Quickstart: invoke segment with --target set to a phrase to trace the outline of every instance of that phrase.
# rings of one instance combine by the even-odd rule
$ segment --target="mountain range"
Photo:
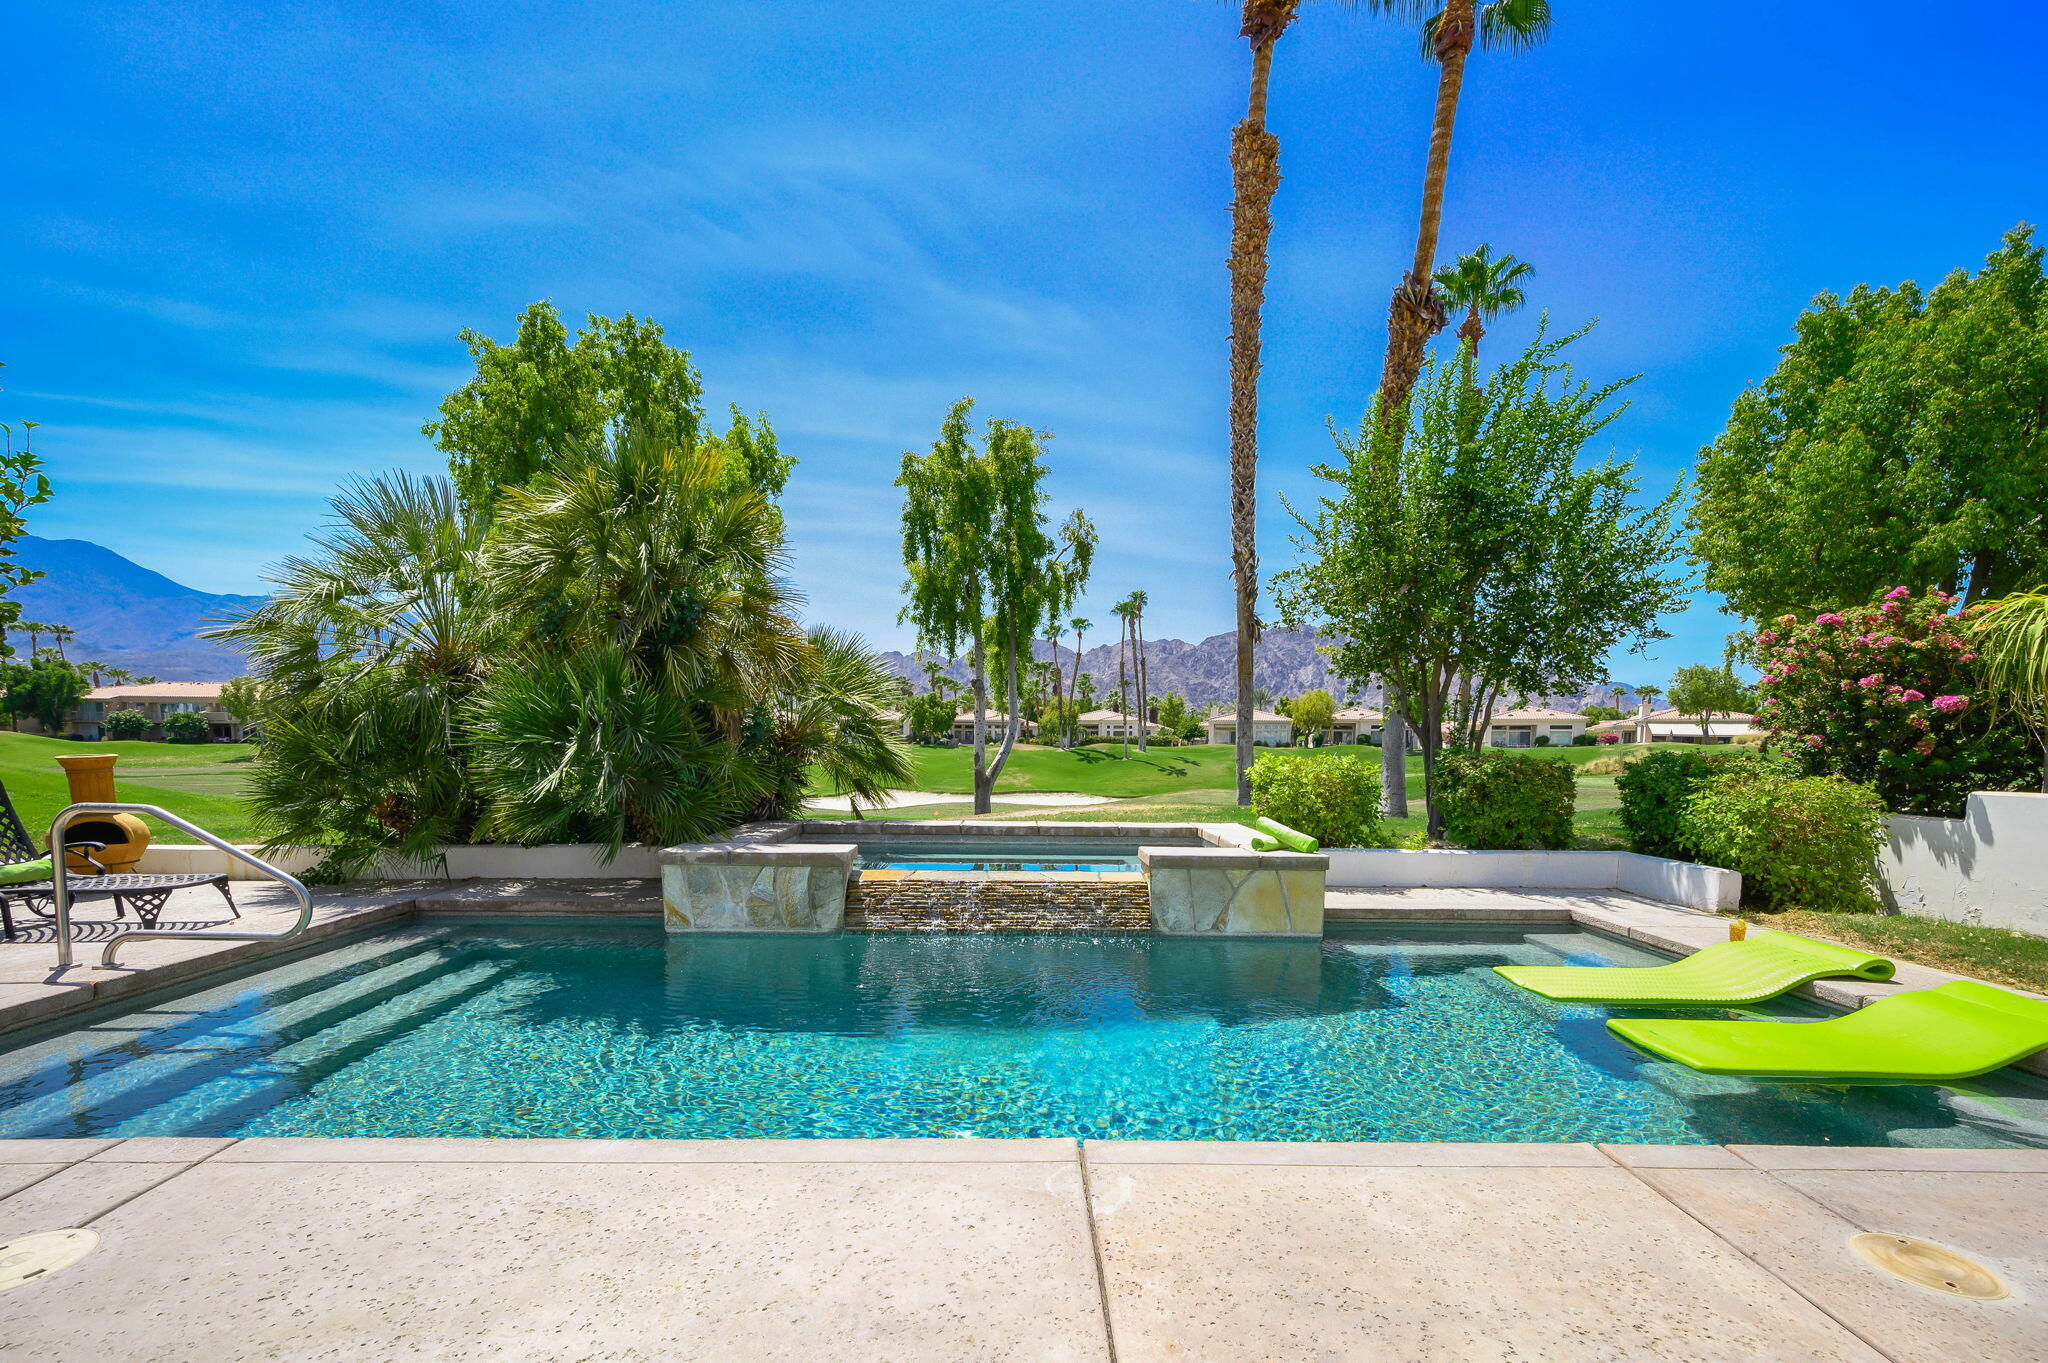
[[[16,543],[16,562],[46,575],[14,591],[24,620],[63,624],[76,632],[64,650],[74,661],[95,661],[172,681],[220,681],[243,673],[247,666],[239,653],[201,638],[199,633],[228,614],[261,602],[261,597],[201,592],[139,565],[109,549],[90,541],[22,536]],[[26,653],[25,640],[17,639],[17,651]]]
[[[1152,695],[1179,692],[1194,710],[1232,702],[1235,695],[1235,633],[1225,632],[1192,643],[1172,638],[1146,641],[1147,681]],[[1328,655],[1320,650],[1329,642],[1312,633],[1271,629],[1265,632],[1254,649],[1254,682],[1275,697],[1291,697],[1313,688],[1327,689],[1339,702],[1378,706],[1383,691],[1378,683],[1353,687],[1331,670]],[[1113,642],[1085,648],[1081,656],[1081,671],[1093,677],[1098,699],[1116,695],[1118,671],[1117,645]],[[1528,697],[1526,703],[1576,711],[1586,704],[1614,704],[1614,688],[1590,684],[1580,690]],[[880,655],[884,664],[921,690],[925,688],[925,659],[919,655],[891,650]],[[969,674],[964,662],[954,661],[941,671],[954,681],[965,683]],[[1056,649],[1063,671],[1072,677],[1075,651],[1062,644]],[[1041,662],[1054,655],[1055,647],[1042,639],[1035,644],[1032,656]],[[1633,694],[1623,687],[1623,706],[1634,706]]]

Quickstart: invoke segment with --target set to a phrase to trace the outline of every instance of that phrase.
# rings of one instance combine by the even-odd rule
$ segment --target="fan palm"
[[[1424,57],[1439,63],[1439,80],[1424,179],[1416,245],[1410,267],[1394,294],[1390,307],[1388,344],[1379,393],[1379,420],[1392,431],[1404,420],[1407,400],[1419,376],[1427,343],[1447,322],[1447,314],[1432,282],[1453,131],[1467,60],[1475,42],[1484,49],[1524,50],[1544,40],[1552,26],[1548,0],[1451,0],[1421,25]]]
[[[1533,267],[1509,254],[1492,258],[1489,244],[1485,244],[1459,258],[1455,264],[1437,271],[1433,277],[1445,303],[1452,308],[1464,307],[1466,314],[1456,335],[1470,346],[1470,357],[1476,361],[1479,342],[1484,333],[1483,323],[1524,306],[1527,298],[1520,282],[1533,276]]]
[[[2030,726],[2039,742],[2048,749],[2048,588],[2013,593],[1990,602],[1981,612],[1973,611],[1973,630],[1987,667],[1986,681]],[[2048,763],[2044,763],[2042,790],[2048,794]]]

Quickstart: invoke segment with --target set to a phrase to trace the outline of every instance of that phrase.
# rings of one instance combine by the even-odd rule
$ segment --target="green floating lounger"
[[[1975,981],[1959,981],[1932,989],[1888,996],[1847,1015],[1816,1022],[1706,1021],[1663,1019],[1620,1019],[1608,1021],[1609,1030],[1638,1048],[1706,1073],[1771,1078],[1830,1080],[1879,1080],[1938,1083],[1986,1074],[2048,1046],[2048,999],[2030,998]]]
[[[1891,979],[1894,964],[1886,958],[1786,933],[1766,931],[1740,941],[1717,943],[1672,963],[1652,967],[1496,966],[1495,971],[1518,986],[1555,1001],[1623,1006],[1735,1006],[1764,1001],[1819,978],[1849,976],[1879,982]]]

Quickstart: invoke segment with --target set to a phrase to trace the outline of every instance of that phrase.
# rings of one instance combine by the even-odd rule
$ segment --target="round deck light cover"
[[[1883,1233],[1864,1233],[1850,1237],[1848,1244],[1852,1252],[1878,1269],[1909,1282],[1944,1294],[1980,1301],[1996,1301],[2008,1297],[2011,1291],[1998,1273],[1952,1249],[1917,1238]]]
[[[32,1233],[0,1244],[0,1293],[37,1281],[76,1263],[90,1253],[100,1243],[100,1236],[91,1229],[70,1228],[52,1231]]]

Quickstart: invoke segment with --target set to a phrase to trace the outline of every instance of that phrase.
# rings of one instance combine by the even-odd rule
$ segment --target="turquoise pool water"
[[[963,871],[1061,871],[1122,872],[1139,870],[1138,843],[1095,838],[1019,839],[981,837],[952,840],[926,837],[858,842],[855,867]]]
[[[649,924],[443,920],[389,932],[0,1052],[0,1137],[186,1135],[709,1137],[1049,1136],[1315,1140],[1563,1140],[1957,1145],[2048,1144],[2048,1087],[2007,1072],[1970,1095],[1919,1087],[1764,1086],[1645,1061],[1612,1040],[1597,1009],[1551,1005],[1510,988],[1487,968],[1504,962],[1652,962],[1650,954],[1584,932],[1362,929],[1317,943],[1195,941],[1134,936],[875,936],[671,939]]]

